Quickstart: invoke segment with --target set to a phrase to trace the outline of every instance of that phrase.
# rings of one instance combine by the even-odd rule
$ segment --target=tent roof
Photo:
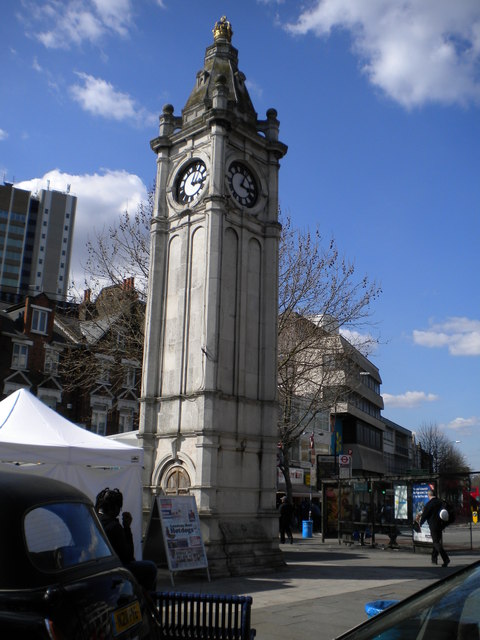
[[[40,463],[60,463],[81,464],[95,466],[141,466],[143,462],[143,449],[124,444],[95,434],[75,425],[47,406],[35,396],[25,389],[19,389],[0,402],[0,461]]]

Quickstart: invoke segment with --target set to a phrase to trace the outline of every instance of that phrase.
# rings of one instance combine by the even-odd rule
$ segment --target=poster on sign
[[[415,521],[417,516],[422,514],[424,507],[429,500],[428,491],[433,488],[433,485],[426,483],[421,483],[417,484],[414,484],[412,488],[412,502],[413,520]],[[413,539],[414,543],[432,543],[432,539],[428,523],[424,522],[419,532],[413,530]]]
[[[208,564],[200,528],[200,522],[194,496],[157,496],[156,500],[159,514],[167,559],[168,567],[171,573],[187,570],[205,568],[208,575]]]

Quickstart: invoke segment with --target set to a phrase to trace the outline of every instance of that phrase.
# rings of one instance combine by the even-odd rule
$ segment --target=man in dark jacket
[[[293,509],[292,505],[288,501],[285,496],[281,498],[281,503],[279,512],[279,523],[280,535],[281,543],[285,543],[285,534],[289,537],[291,543],[293,543],[293,536],[291,530],[291,524],[293,513]]]
[[[433,564],[438,564],[438,555],[440,555],[443,561],[442,567],[447,567],[450,562],[449,556],[443,547],[442,538],[442,532],[444,527],[444,523],[439,515],[443,505],[441,500],[435,496],[435,492],[429,489],[428,494],[429,500],[424,508],[419,521],[420,527],[426,521],[429,526],[433,543],[431,560]]]

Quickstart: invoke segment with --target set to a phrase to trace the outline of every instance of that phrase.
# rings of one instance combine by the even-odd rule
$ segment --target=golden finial
[[[220,21],[216,22],[213,31],[214,37],[214,41],[217,41],[219,39],[225,39],[230,43],[233,33],[230,22],[227,20],[226,16],[222,16]]]

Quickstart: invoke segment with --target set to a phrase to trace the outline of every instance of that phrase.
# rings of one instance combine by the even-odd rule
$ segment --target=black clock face
[[[177,201],[182,204],[190,204],[198,199],[206,183],[207,177],[208,175],[206,165],[201,161],[198,160],[190,164],[180,175],[177,184]]]
[[[229,188],[234,198],[242,205],[246,207],[253,207],[257,200],[257,195],[258,195],[256,183],[252,174],[246,166],[239,162],[233,162],[230,166],[227,173],[227,180]]]

